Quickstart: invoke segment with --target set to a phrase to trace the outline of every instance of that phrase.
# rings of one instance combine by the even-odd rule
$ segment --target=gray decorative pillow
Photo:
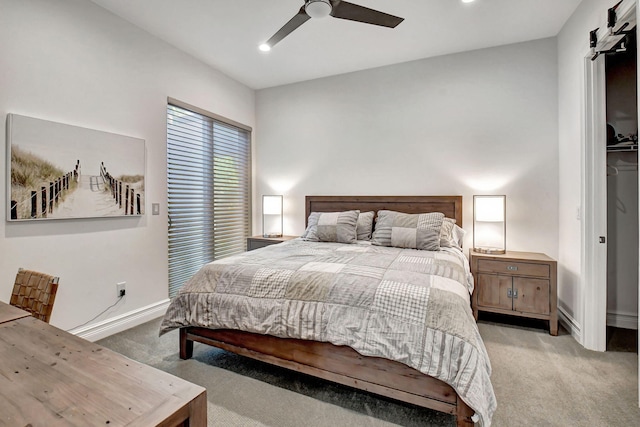
[[[440,236],[440,247],[447,247],[458,246],[454,239],[453,232],[454,226],[456,222],[455,219],[447,218],[445,217],[442,224]]]
[[[309,215],[307,228],[303,236],[303,240],[311,241],[349,243],[354,243],[356,240],[356,232],[359,210],[351,210],[353,211],[335,212],[313,212]]]
[[[359,213],[357,224],[357,240],[363,240],[367,241],[371,239],[372,231],[373,227],[374,211]]]
[[[444,214],[440,213],[408,214],[392,211],[382,210],[378,212],[378,218],[372,240],[373,245],[388,246],[426,250],[439,250],[440,246],[440,237]]]

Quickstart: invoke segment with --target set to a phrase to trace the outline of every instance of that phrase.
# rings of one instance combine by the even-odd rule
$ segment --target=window
[[[169,297],[175,296],[182,285],[206,263],[245,251],[250,228],[251,159],[250,154],[251,128],[222,119],[210,113],[170,100],[167,109],[167,163],[168,207]]]

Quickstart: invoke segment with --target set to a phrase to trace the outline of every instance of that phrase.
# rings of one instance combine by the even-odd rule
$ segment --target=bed
[[[441,261],[417,258],[422,264],[442,262],[449,276],[460,276],[459,267],[449,268],[451,262],[449,254],[429,254],[425,251],[336,243],[318,243],[312,245],[296,240],[250,252],[203,267],[172,302],[161,325],[161,333],[180,327],[180,358],[187,359],[193,355],[193,342],[199,342],[272,364],[398,400],[454,415],[457,426],[472,426],[476,420],[480,425],[489,426],[495,406],[495,397],[489,380],[490,364],[473,318],[470,305],[457,297],[454,305],[463,305],[460,323],[463,327],[453,326],[454,332],[445,334],[393,316],[380,329],[401,336],[415,336],[415,328],[424,328],[426,337],[418,345],[414,339],[407,341],[406,347],[439,348],[431,355],[415,358],[413,348],[398,353],[394,350],[380,352],[384,357],[377,356],[370,344],[356,344],[328,324],[324,317],[331,317],[329,304],[308,306],[308,301],[291,303],[287,317],[316,317],[323,326],[306,328],[308,320],[303,319],[294,327],[302,332],[295,338],[276,321],[272,313],[263,320],[260,328],[250,325],[247,319],[255,315],[255,309],[245,307],[246,301],[232,287],[241,287],[242,280],[230,281],[227,277],[247,274],[240,269],[257,264],[246,283],[257,283],[255,268],[265,269],[272,258],[282,258],[285,266],[299,262],[292,259],[303,257],[306,266],[311,264],[323,266],[308,274],[325,275],[327,263],[307,262],[312,254],[320,254],[321,259],[341,257],[357,264],[362,264],[358,257],[372,257],[374,252],[388,258],[428,256],[445,259]],[[363,212],[387,210],[410,214],[440,212],[462,226],[462,196],[367,196],[357,197],[335,196],[306,196],[306,219],[313,212],[336,212],[356,210]],[[237,300],[237,305],[224,321],[217,319],[221,301],[210,292],[224,292],[225,305],[231,300]],[[276,300],[284,295],[278,291],[259,287],[250,292]],[[431,323],[451,322],[447,313],[431,315]],[[473,329],[469,344],[460,338],[460,329]],[[305,291],[303,300],[319,300],[317,290]],[[456,355],[462,362],[452,362],[444,356],[445,351]],[[359,327],[347,324],[346,329],[355,330],[358,336]],[[234,327],[208,327],[211,323]],[[456,282],[448,278],[439,280],[448,284]],[[359,268],[348,264],[346,268]]]

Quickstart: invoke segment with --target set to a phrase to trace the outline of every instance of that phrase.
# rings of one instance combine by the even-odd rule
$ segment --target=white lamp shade
[[[492,222],[504,222],[505,202],[505,196],[476,196],[475,201],[475,221]]]
[[[262,213],[263,223],[263,237],[281,237],[283,234],[283,195],[263,195]]]
[[[475,251],[487,253],[500,254],[506,252],[506,196],[501,195],[499,196],[474,196],[474,212],[473,245]]]
[[[278,215],[282,214],[282,196],[267,196],[266,194],[263,198],[263,214],[268,215]]]

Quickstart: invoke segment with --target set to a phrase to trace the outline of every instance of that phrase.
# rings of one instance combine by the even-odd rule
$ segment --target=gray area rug
[[[160,318],[99,341],[103,345],[129,357],[207,388],[208,426],[268,426],[272,427],[309,426],[454,426],[453,417],[346,387],[253,360],[198,343],[194,344],[194,358],[184,361],[179,359],[177,330],[158,338]],[[498,408],[493,419],[493,426],[640,426],[640,410],[638,406],[638,357],[636,352],[609,351],[603,354],[586,350],[561,328],[559,337],[552,337],[544,329],[517,322],[509,324],[497,323],[491,319],[479,321],[479,327],[488,350],[493,368],[492,380],[498,401]]]

